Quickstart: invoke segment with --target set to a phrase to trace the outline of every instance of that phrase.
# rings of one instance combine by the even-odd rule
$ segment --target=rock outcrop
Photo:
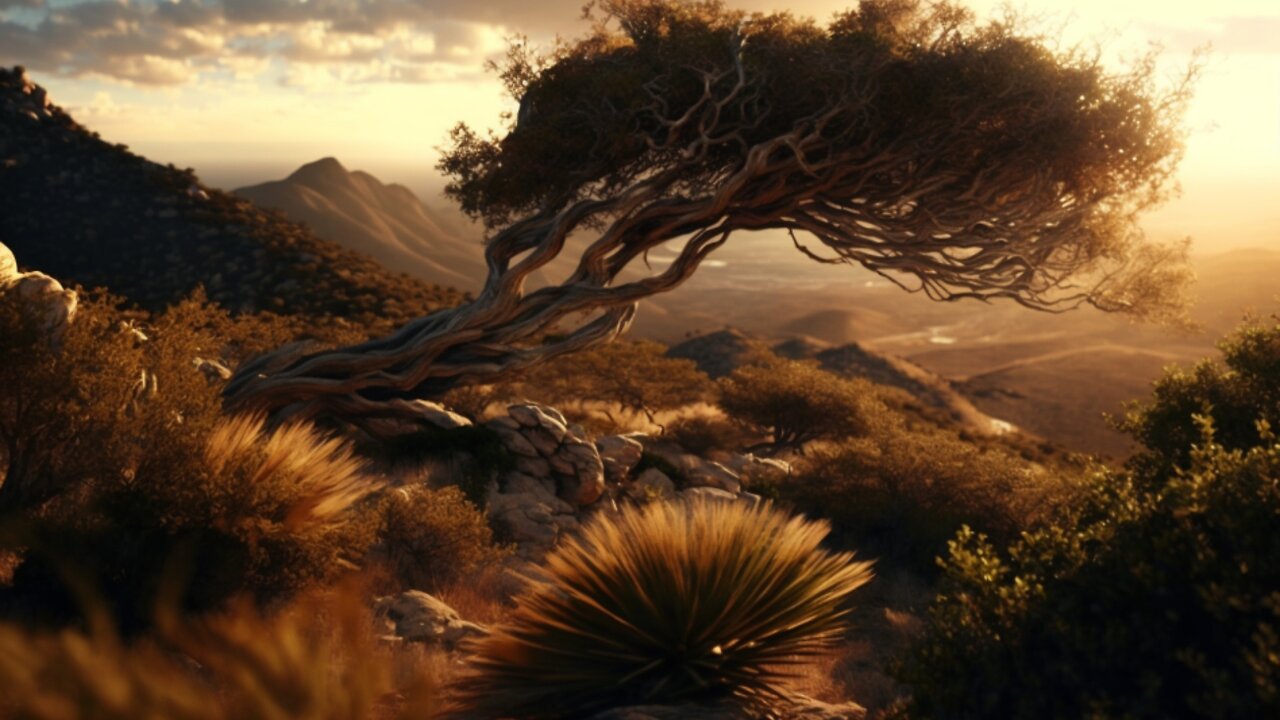
[[[78,296],[74,291],[66,290],[59,281],[41,272],[20,272],[14,255],[8,247],[0,242],[0,295],[15,293],[28,317],[35,321],[42,331],[51,336],[55,342],[60,338],[68,324],[73,320],[78,304]]]
[[[387,632],[383,637],[408,642],[419,642],[430,645],[437,645],[449,650],[456,649],[464,639],[486,635],[488,630],[480,625],[462,619],[453,608],[431,595],[422,591],[412,590],[397,595],[380,598],[375,601],[374,609],[376,616],[385,623]]]
[[[526,401],[508,406],[504,414],[486,420],[481,426],[491,433],[507,458],[485,466],[499,468],[489,480],[484,502],[489,520],[500,539],[514,545],[519,562],[538,562],[566,536],[578,531],[593,515],[618,511],[620,504],[694,498],[757,504],[762,499],[744,489],[744,485],[783,478],[791,470],[785,463],[750,456],[727,456],[723,464],[689,453],[673,442],[638,433],[592,437],[580,426],[569,423],[557,409]],[[472,422],[434,402],[415,401],[419,421],[447,430],[470,426]],[[412,431],[402,420],[395,428],[385,428],[387,435]]]

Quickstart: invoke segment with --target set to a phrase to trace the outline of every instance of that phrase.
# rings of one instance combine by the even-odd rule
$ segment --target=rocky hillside
[[[736,329],[728,329],[688,339],[669,348],[668,356],[693,360],[701,370],[714,378],[724,377],[739,367],[769,354],[796,360],[815,360],[824,369],[841,376],[865,378],[876,384],[902,390],[924,406],[943,412],[950,422],[982,435],[1001,435],[1015,430],[1014,425],[988,415],[977,408],[945,379],[907,360],[867,349],[855,342],[836,347],[818,339],[802,336],[781,342],[770,348],[764,340]]]
[[[401,185],[383,183],[369,173],[347,170],[336,158],[325,158],[303,166],[285,179],[239,189],[234,193],[264,208],[278,210],[292,220],[306,224],[316,235],[370,256],[387,267],[402,270],[419,279],[460,288],[478,289],[487,272],[479,238],[469,241],[456,236],[407,188]]]
[[[89,287],[103,286],[147,309],[162,308],[203,285],[210,298],[234,311],[264,311],[344,319],[376,332],[415,316],[462,301],[462,293],[389,271],[368,258],[318,238],[303,226],[257,208],[249,201],[203,186],[192,171],[159,165],[100,138],[50,101],[45,90],[28,79],[22,68],[0,71],[0,236],[22,261],[60,278]]]

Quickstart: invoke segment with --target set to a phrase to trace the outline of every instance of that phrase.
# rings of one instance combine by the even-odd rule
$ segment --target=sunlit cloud
[[[266,72],[277,58],[287,64],[277,81],[295,87],[301,78],[418,83],[441,77],[463,77],[478,70],[486,58],[502,49],[508,30],[492,12],[474,12],[474,3],[409,2],[402,0],[93,0],[72,4],[50,5],[32,0],[0,0],[0,63],[25,65],[33,70],[70,77],[94,76],[143,85],[174,85],[192,82],[205,75],[231,71],[239,78],[254,70]],[[313,69],[306,65],[352,63],[351,69]],[[449,62],[468,66],[449,69]]]

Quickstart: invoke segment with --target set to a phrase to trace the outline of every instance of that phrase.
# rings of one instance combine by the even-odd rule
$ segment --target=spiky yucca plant
[[[600,518],[547,558],[545,579],[536,580],[519,598],[509,621],[473,646],[470,671],[455,686],[460,716],[474,717],[564,718],[624,704],[677,702],[735,695],[747,701],[767,702],[785,697],[786,668],[826,652],[845,632],[849,595],[871,578],[869,562],[854,562],[851,553],[831,553],[819,547],[830,525],[784,514],[770,505],[703,503],[655,503],[617,516]]]

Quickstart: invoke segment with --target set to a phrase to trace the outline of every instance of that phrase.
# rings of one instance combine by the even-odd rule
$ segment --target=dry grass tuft
[[[268,720],[305,717],[314,720],[356,720],[430,717],[436,710],[435,683],[419,662],[405,666],[406,654],[374,644],[369,612],[355,592],[338,592],[301,599],[274,616],[262,616],[249,602],[236,605],[226,613],[200,621],[180,620],[172,614],[161,622],[156,636],[127,645],[103,622],[93,631],[34,632],[11,625],[0,625],[0,716],[45,720],[135,720],[152,718],[170,720]]]
[[[828,652],[846,633],[849,595],[870,579],[870,563],[853,561],[851,553],[828,553],[820,545],[830,526],[788,515],[768,505],[757,507],[724,503],[654,504],[618,516],[600,518],[546,559],[546,580],[535,581],[517,600],[510,620],[475,645],[471,672],[458,681],[458,697],[464,717],[564,717],[625,703],[660,703],[735,695],[750,702],[767,702],[785,696],[789,669]]]
[[[262,415],[241,415],[219,424],[212,433],[206,446],[205,458],[210,475],[236,480],[224,491],[240,493],[247,498],[260,497],[263,492],[254,490],[269,485],[294,487],[284,523],[289,528],[333,522],[376,488],[365,473],[362,461],[355,456],[350,446],[340,439],[325,437],[309,424],[290,424],[268,433]]]

